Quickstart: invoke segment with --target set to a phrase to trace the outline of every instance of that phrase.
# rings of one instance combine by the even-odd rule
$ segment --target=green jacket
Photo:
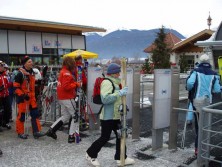
[[[119,107],[122,103],[121,98],[118,93],[120,89],[119,85],[121,84],[121,80],[119,78],[115,78],[111,76],[107,76],[107,78],[111,79],[113,81],[115,88],[114,94],[113,92],[112,94],[113,88],[112,83],[108,80],[104,80],[101,84],[101,99],[104,105],[104,106],[100,115],[100,119],[103,120],[116,120],[120,119],[120,116]]]

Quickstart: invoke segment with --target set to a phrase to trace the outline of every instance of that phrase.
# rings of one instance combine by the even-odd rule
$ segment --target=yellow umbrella
[[[83,59],[87,59],[98,58],[98,54],[92,52],[81,50],[80,49],[75,51],[74,51],[67,54],[63,55],[63,58],[68,56],[71,57],[75,58],[81,55]]]

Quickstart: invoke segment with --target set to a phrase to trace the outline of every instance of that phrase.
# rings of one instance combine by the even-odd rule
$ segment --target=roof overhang
[[[20,30],[27,31],[47,32],[52,33],[74,34],[78,34],[79,35],[86,32],[106,32],[106,30],[102,28],[87,26],[80,25],[70,24],[56,22],[44,21],[40,20],[36,20],[17,18],[0,16],[0,29]]]
[[[196,41],[198,42],[194,44],[197,46],[202,47],[209,47],[214,46],[212,47],[222,46],[222,41],[208,41],[210,42],[202,41]]]
[[[177,43],[172,49],[173,52],[180,52],[187,51],[198,52],[202,50],[202,49],[197,46],[194,45],[196,42],[200,40],[200,41],[205,40],[210,38],[214,32],[214,31],[207,29],[205,30],[204,30],[182,41]]]

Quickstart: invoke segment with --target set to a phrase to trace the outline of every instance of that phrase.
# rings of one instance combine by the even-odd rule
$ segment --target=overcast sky
[[[132,29],[147,30],[155,28],[159,28],[163,25],[167,28],[171,28],[176,30],[185,36],[188,37],[208,28],[207,23],[207,19],[210,13],[212,20],[211,28],[216,29],[222,21],[222,0],[0,0],[0,16],[4,16],[51,21],[74,24],[104,28],[109,32],[118,29]]]

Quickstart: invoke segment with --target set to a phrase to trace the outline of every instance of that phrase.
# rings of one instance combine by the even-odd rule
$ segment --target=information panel
[[[153,111],[153,128],[156,129],[164,128],[169,126],[170,122],[170,118],[171,102],[171,70],[169,69],[157,69],[155,70],[154,71],[154,86]]]

